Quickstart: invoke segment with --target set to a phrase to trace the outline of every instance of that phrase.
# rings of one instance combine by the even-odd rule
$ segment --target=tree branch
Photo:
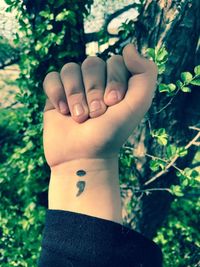
[[[5,109],[9,109],[14,107],[16,105],[20,103],[16,101],[17,102],[15,102],[8,106],[4,107]]]
[[[192,129],[197,131],[200,132],[200,128],[199,128],[196,126],[189,126],[189,129]]]
[[[85,42],[88,43],[95,41],[99,41],[99,36],[101,33],[101,31],[98,32],[86,33],[84,39],[85,37]],[[108,32],[106,32],[107,35],[111,37],[119,37],[119,35],[117,34],[111,34]]]
[[[197,162],[192,164],[191,163],[190,168],[195,168],[200,167],[200,162]]]
[[[121,185],[121,189],[124,190],[131,189],[133,192],[138,193],[146,193],[156,191],[166,191],[170,193],[171,193],[170,189],[168,188],[153,188],[143,189],[135,188],[130,186],[126,186],[122,187]]]
[[[179,155],[176,155],[171,161],[165,168],[165,169],[159,172],[154,176],[148,180],[148,181],[144,183],[145,186],[148,185],[158,179],[159,177],[168,172],[169,169],[173,166],[174,166],[175,163],[179,157]],[[195,144],[198,139],[199,137],[200,139],[200,132],[198,132],[195,136],[185,147],[186,150],[190,148],[191,146]]]
[[[0,62],[0,69],[4,69],[4,68],[19,62],[20,59],[19,54],[16,58],[10,59],[8,62],[8,60],[5,62],[4,63]]]
[[[128,5],[121,9],[107,16],[105,21],[104,28],[104,29],[108,29],[107,28],[109,24],[112,20],[120,15],[125,12],[132,8],[135,8],[141,5],[139,4],[134,3],[129,5]]]
[[[162,161],[168,164],[170,163],[170,162],[166,160],[159,157],[154,156],[146,153],[145,155],[153,159],[157,159]],[[172,164],[172,168],[173,167],[180,172],[183,171],[181,169],[176,166],[177,165]]]
[[[135,8],[141,5],[139,4],[136,3],[128,5],[121,9],[111,14],[106,17],[105,22],[103,26],[101,31],[97,32],[94,32],[85,34],[85,39],[86,43],[88,43],[94,41],[98,41],[99,35],[103,32],[110,36],[111,37],[119,37],[118,34],[113,34],[109,33],[107,29],[109,24],[112,20],[120,15],[125,12],[132,8]]]

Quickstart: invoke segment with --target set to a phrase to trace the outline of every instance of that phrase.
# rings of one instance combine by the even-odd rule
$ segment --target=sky
[[[3,1],[5,0],[0,0],[0,7],[5,7],[6,5],[7,4]]]
[[[132,3],[132,0],[123,0],[119,2],[117,0],[115,1],[107,0],[106,2],[106,6],[102,5],[101,6],[98,4],[100,0],[94,0],[94,5],[92,6],[91,13],[92,18],[88,20],[85,21],[85,33],[99,31],[101,28],[104,22],[104,17],[106,13],[105,12],[113,13],[116,10],[121,8],[125,5]],[[14,19],[13,20],[14,15],[11,13],[5,13],[6,4],[4,0],[0,0],[0,35],[5,36],[8,38],[12,36],[12,32],[15,31],[16,27],[16,23]],[[109,32],[115,33],[116,34],[118,30],[118,28],[121,24],[123,22],[127,19],[134,19],[138,15],[136,10],[135,9],[131,9],[128,11],[123,13],[123,14],[116,18],[112,20],[108,27]],[[113,2],[115,3],[113,6]]]

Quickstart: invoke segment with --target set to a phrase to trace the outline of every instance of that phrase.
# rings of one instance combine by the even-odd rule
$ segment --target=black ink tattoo
[[[81,176],[81,177],[86,175],[86,171],[82,170],[78,170],[76,173],[76,175]]]
[[[77,197],[81,195],[80,194],[84,191],[86,183],[85,181],[78,181],[76,184],[76,185],[79,190],[76,195]]]
[[[76,196],[80,196],[80,194],[84,191],[86,183],[85,181],[78,181],[76,185],[79,190],[76,195]],[[82,170],[78,170],[76,173],[76,175],[81,177],[86,175],[86,171],[85,171],[81,169]]]

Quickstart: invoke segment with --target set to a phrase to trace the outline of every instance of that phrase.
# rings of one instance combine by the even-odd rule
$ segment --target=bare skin
[[[141,120],[151,104],[157,79],[157,67],[153,62],[141,57],[132,44],[128,44],[123,50],[122,56],[118,55],[112,56],[106,63],[96,57],[90,57],[84,61],[81,68],[74,63],[69,63],[62,68],[60,75],[54,72],[47,75],[44,81],[44,88],[48,98],[45,108],[44,117],[44,148],[46,160],[51,169],[51,177],[49,191],[49,209],[55,209],[70,210],[122,223],[120,193],[118,175],[118,153],[120,148]],[[95,112],[91,104],[95,100],[100,100],[101,106]],[[112,99],[107,96],[112,90],[116,90],[118,97]],[[81,104],[84,112],[78,115],[79,108],[74,110],[74,104]],[[86,173],[82,178],[77,175],[77,170],[84,170]],[[61,110],[59,104],[60,102],[64,103]]]

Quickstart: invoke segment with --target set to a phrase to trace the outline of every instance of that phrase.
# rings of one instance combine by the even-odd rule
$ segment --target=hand
[[[82,158],[109,158],[116,157],[120,148],[127,139],[143,117],[151,104],[157,79],[157,67],[155,63],[140,56],[132,44],[128,44],[123,50],[123,56],[115,55],[110,58],[105,64],[100,58],[90,58],[85,60],[82,65],[82,74],[87,95],[85,97],[81,77],[81,71],[77,64],[72,63],[65,65],[61,71],[62,81],[65,87],[68,106],[63,113],[67,114],[69,110],[72,116],[68,115],[64,116],[57,112],[59,99],[64,99],[64,95],[61,83],[58,78],[58,74],[54,73],[48,74],[51,81],[46,77],[44,83],[44,88],[49,98],[46,103],[44,115],[44,147],[46,159],[51,168],[62,163]],[[101,100],[101,109],[98,111],[89,111],[86,102],[86,97],[90,107],[90,103],[95,99]],[[115,103],[107,99],[108,92],[115,89],[121,94],[117,104],[113,105]],[[78,116],[73,115],[73,107],[75,103],[83,103],[85,114]],[[107,84],[105,94],[104,93],[106,64],[107,64]],[[89,114],[91,119],[86,120]],[[129,73],[132,75],[128,81]],[[125,90],[128,83],[128,91]],[[106,105],[110,106],[106,111]],[[53,90],[56,94],[52,94]]]
[[[55,109],[62,114],[66,115],[70,113],[74,121],[81,123],[85,121],[89,118],[94,118],[102,115],[107,110],[107,106],[111,106],[116,104],[122,100],[127,90],[127,81],[130,74],[125,66],[121,56],[115,56],[108,59],[107,64],[99,57],[87,57],[82,64],[82,66],[73,62],[65,64],[62,68],[60,74],[57,72],[51,72],[45,77],[43,85],[47,96],[49,100],[46,104],[45,111]]]

